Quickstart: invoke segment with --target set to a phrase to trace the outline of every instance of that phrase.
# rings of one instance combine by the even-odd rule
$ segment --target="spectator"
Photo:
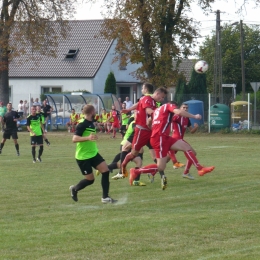
[[[130,97],[126,97],[126,100],[124,102],[126,105],[126,109],[128,109],[132,107],[133,105],[132,101],[128,98]]]
[[[4,106],[2,101],[0,101],[0,125],[3,133],[4,126],[3,128],[3,124],[4,125],[3,121],[2,121],[4,116],[7,111],[7,110],[6,106]]]
[[[28,113],[29,105],[27,101],[28,100],[24,100],[24,117],[27,117]]]
[[[40,105],[41,107],[41,101],[40,103],[38,98],[35,98],[35,102],[34,100],[33,106],[37,106]]]
[[[43,102],[43,104],[41,108],[42,108],[44,114],[45,120],[44,129],[45,127],[45,132],[47,132],[48,123],[48,119],[52,119],[51,118],[52,107],[51,106],[47,104],[47,100],[45,99]]]
[[[120,110],[122,109],[122,99],[119,97],[118,99]]]
[[[24,107],[23,100],[20,100],[19,104],[18,105],[18,113],[21,119],[23,117],[24,111]]]

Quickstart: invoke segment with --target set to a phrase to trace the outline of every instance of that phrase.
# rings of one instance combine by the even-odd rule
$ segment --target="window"
[[[62,87],[54,86],[42,86],[41,88],[41,92],[42,94],[49,93],[61,93],[62,91]]]
[[[65,55],[65,59],[75,59],[76,56],[79,50],[80,49],[69,49],[68,53],[67,54],[63,54]]]

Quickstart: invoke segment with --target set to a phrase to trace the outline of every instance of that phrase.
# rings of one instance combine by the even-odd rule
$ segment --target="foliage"
[[[68,19],[72,17],[74,13],[77,0],[47,0],[43,1],[39,0],[23,0],[7,1],[0,1],[0,59],[0,95],[5,104],[9,101],[8,91],[9,85],[8,70],[9,72],[9,63],[13,56],[27,55],[28,59],[33,59],[37,64],[37,60],[34,54],[39,53],[51,56],[55,56],[57,43],[57,35],[60,34],[65,38],[67,32],[65,19]],[[55,21],[55,26],[53,26],[53,21]],[[32,52],[27,52],[29,48]]]
[[[109,93],[116,94],[116,80],[113,72],[110,72],[108,75],[106,80],[105,83],[104,93]]]
[[[222,29],[221,36],[222,62],[222,68],[223,84],[236,84],[236,89],[237,93],[240,93],[242,89],[241,58],[240,33],[239,25],[235,26],[225,24]],[[243,24],[244,36],[244,48],[245,70],[245,75],[246,91],[252,91],[250,84],[250,82],[260,82],[260,51],[259,47],[260,37],[260,33],[259,26],[248,26],[245,24]],[[209,89],[213,89],[214,69],[215,38],[215,33],[213,32],[213,37],[207,37],[205,41],[200,49],[200,58],[206,60],[210,64],[209,69],[207,73],[207,84]],[[231,88],[223,88],[224,93],[231,93]]]
[[[183,97],[187,92],[187,88],[186,81],[184,77],[180,77],[177,82],[175,96],[175,100],[178,104],[180,106],[184,100],[183,101]]]

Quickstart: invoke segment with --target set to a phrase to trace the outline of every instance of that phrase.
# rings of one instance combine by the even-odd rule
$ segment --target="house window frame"
[[[60,91],[61,92],[57,92],[58,93],[62,93],[63,89],[63,86],[59,85],[45,85],[41,86],[41,94],[51,93],[57,93],[55,92],[53,92],[53,89],[58,89],[59,87]],[[45,92],[44,93],[44,89],[46,89],[49,88],[49,91]]]

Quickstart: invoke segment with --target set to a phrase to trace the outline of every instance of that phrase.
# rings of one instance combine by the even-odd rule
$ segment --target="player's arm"
[[[36,135],[35,134],[30,127],[30,120],[31,119],[27,118],[27,127],[28,133],[29,131],[32,135]]]
[[[195,114],[191,114],[183,110],[177,109],[173,109],[173,112],[178,115],[185,117],[196,119],[201,119],[201,115],[199,114],[193,115]]]
[[[197,123],[194,123],[194,127],[190,126],[189,127],[190,134],[191,132],[192,134],[196,132],[199,126]]]
[[[127,113],[131,112],[131,111],[136,109],[139,102],[136,103],[131,107],[127,109],[123,109],[122,108],[121,113]]]
[[[45,132],[44,127],[42,121],[40,121],[40,125],[42,130],[42,135],[45,135]]]
[[[72,139],[73,143],[81,142],[90,141],[95,141],[99,138],[98,137],[96,134],[92,134],[92,133],[88,136],[81,136],[74,134],[76,135],[73,135]]]

